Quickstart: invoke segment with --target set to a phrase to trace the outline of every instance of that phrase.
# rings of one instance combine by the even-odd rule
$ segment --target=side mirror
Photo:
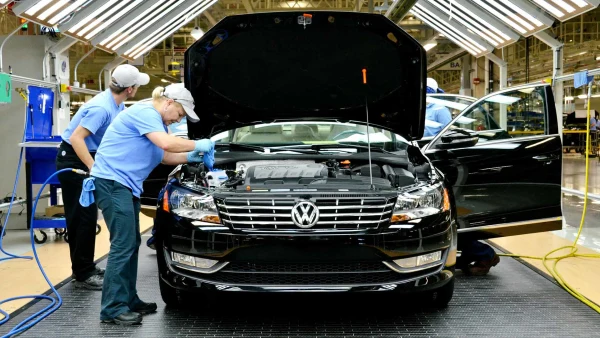
[[[436,143],[436,148],[441,149],[451,149],[471,147],[477,144],[479,139],[478,134],[474,132],[461,129],[454,129],[450,130],[442,136],[441,135],[440,142]]]

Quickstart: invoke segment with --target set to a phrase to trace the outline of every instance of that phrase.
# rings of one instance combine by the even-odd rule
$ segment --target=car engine
[[[245,190],[249,187],[256,189],[300,188],[308,186],[315,187],[324,186],[338,189],[369,185],[371,181],[370,173],[372,172],[373,185],[385,188],[401,187],[414,184],[427,176],[426,172],[430,169],[428,165],[424,168],[410,166],[406,168],[398,167],[393,167],[387,164],[354,164],[347,160],[343,161],[331,159],[323,162],[317,162],[313,160],[282,160],[240,161],[235,163],[235,170],[224,169],[208,172],[204,171],[202,165],[196,167],[188,165],[182,168],[183,176],[181,181],[207,188]]]

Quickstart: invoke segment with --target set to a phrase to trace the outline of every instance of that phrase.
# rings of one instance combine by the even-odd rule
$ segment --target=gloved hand
[[[203,162],[203,157],[200,152],[196,151],[192,151],[187,153],[187,162],[190,163],[199,163]]]
[[[210,171],[212,171],[214,164],[215,161],[214,156],[214,147],[211,151],[207,152],[204,153],[203,158],[203,162],[206,168]]]
[[[195,147],[194,151],[199,152],[207,153],[213,151],[215,146],[215,142],[210,140],[211,139],[201,139],[203,140],[199,140],[195,141]]]

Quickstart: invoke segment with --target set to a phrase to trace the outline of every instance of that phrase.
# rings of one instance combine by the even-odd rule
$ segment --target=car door
[[[455,195],[459,224],[459,236],[480,239],[562,229],[561,190],[562,150],[553,95],[551,86],[545,84],[516,87],[491,94],[477,101],[467,108],[428,143],[422,148],[434,165],[443,172]]]

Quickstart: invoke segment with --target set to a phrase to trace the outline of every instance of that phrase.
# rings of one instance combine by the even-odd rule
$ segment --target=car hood
[[[409,139],[420,139],[423,133],[425,118],[426,55],[421,45],[407,33],[383,15],[363,13],[318,11],[251,14],[225,17],[185,52],[184,82],[194,97],[196,112],[201,120],[196,123],[188,122],[188,134],[191,139],[208,137],[220,132],[248,125],[269,123],[274,121],[331,120],[344,122],[365,123],[390,130]]]

